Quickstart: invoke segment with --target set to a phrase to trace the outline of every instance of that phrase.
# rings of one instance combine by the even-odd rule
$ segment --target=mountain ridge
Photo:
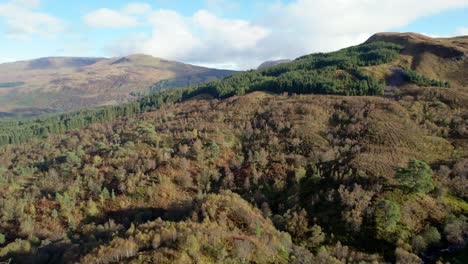
[[[30,60],[0,64],[0,112],[12,115],[35,115],[46,112],[56,112],[77,110],[83,107],[88,107],[120,103],[132,101],[150,92],[153,85],[159,81],[183,78],[194,76],[192,84],[218,79],[234,73],[235,71],[213,69],[164,59],[142,54],[131,54],[126,56],[107,58],[77,57],[46,57]]]

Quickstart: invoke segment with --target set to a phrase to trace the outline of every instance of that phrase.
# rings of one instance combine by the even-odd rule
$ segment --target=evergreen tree
[[[407,168],[401,168],[397,171],[396,175],[396,179],[399,180],[400,184],[412,192],[428,193],[434,189],[434,185],[432,177],[433,172],[429,166],[425,162],[416,160],[411,160],[409,163]]]

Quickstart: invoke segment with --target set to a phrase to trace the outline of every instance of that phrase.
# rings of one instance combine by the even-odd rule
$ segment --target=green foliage
[[[110,193],[106,187],[104,187],[101,192],[99,196],[101,204],[102,203],[103,203],[111,197]]]
[[[416,160],[411,160],[409,163],[407,168],[401,168],[397,171],[396,175],[396,179],[399,180],[400,184],[412,192],[428,193],[434,189],[434,185],[432,177],[433,172],[431,168],[425,162]]]
[[[154,93],[162,91],[168,89],[172,88],[193,86],[198,84],[207,82],[218,79],[222,79],[235,73],[234,71],[226,70],[209,70],[202,73],[178,77],[173,79],[165,80],[160,81],[153,85],[150,90],[150,93]]]
[[[217,158],[219,155],[220,149],[218,145],[215,141],[211,141],[205,146],[207,151],[212,158]]]
[[[384,87],[384,83],[363,72],[359,67],[377,65],[391,62],[396,58],[401,47],[397,45],[383,42],[376,42],[361,45],[326,54],[313,54],[299,58],[295,61],[256,71],[250,71],[234,75],[223,80],[210,83],[193,88],[185,97],[191,97],[198,94],[207,93],[218,98],[224,98],[234,95],[241,95],[253,91],[269,91],[279,93],[285,92],[303,94],[329,94],[352,95],[382,95]]]
[[[96,216],[99,212],[99,210],[95,202],[90,198],[87,203],[87,206],[86,211],[89,216]]]
[[[407,82],[413,83],[421,86],[425,86],[442,87],[449,88],[450,86],[449,82],[431,79],[414,71],[410,69],[406,69],[402,72],[404,73],[404,77]]]
[[[432,226],[428,228],[422,233],[422,236],[429,245],[434,245],[439,243],[441,239],[441,235],[437,229],[437,228],[434,227]]]
[[[96,123],[108,122],[120,117],[141,113],[157,108],[166,103],[174,102],[180,99],[182,95],[182,90],[171,90],[146,97],[138,101],[130,103],[113,106],[85,109],[74,112],[61,114],[45,115],[40,117],[11,119],[0,120],[0,145],[13,144],[24,142],[33,138],[42,138],[46,137],[50,134],[55,134],[74,129],[85,127],[91,124]]]
[[[4,234],[0,233],[0,245],[3,245],[6,241],[6,236]]]
[[[375,220],[377,232],[377,236],[381,239],[391,241],[395,240],[395,235],[398,231],[398,224],[401,218],[400,208],[399,204],[393,201],[389,200],[381,200],[377,205],[375,212]]]

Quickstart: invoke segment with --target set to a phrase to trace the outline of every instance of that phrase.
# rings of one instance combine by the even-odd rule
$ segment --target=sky
[[[468,35],[468,0],[267,0],[144,0],[138,1],[104,0],[0,0],[0,63],[52,56],[113,57],[142,53],[162,58],[211,67],[241,70],[255,68],[264,61],[296,57],[315,52],[327,52],[362,43],[374,33],[383,31],[416,32],[436,37],[447,37],[459,35]]]

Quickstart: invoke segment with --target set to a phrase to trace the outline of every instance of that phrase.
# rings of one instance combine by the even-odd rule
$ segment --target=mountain
[[[287,59],[283,59],[281,60],[267,61],[258,66],[258,69],[266,68],[269,67],[274,66],[276,65],[290,62],[292,60]]]
[[[379,41],[383,41],[403,45],[404,49],[401,52],[400,59],[398,62],[402,66],[410,68],[429,78],[443,80],[448,80],[456,86],[468,86],[468,75],[466,70],[468,66],[468,36],[463,36],[451,38],[431,38],[420,34],[412,33],[379,33],[370,38],[367,43]]]
[[[366,43],[331,53],[306,55],[291,62],[259,70],[240,73],[220,80],[191,87],[165,90],[129,103],[25,119],[9,119],[0,122],[0,261],[19,263],[370,263],[465,263],[468,241],[468,88],[458,71],[467,72],[467,56],[459,54],[447,56],[447,50],[463,51],[467,38],[432,39],[411,33],[381,33],[373,36]],[[435,60],[448,68],[441,71],[425,72]]]
[[[210,69],[152,57],[147,55],[136,54],[128,56],[115,58],[88,58],[56,57],[42,58],[28,61],[0,64],[0,113],[5,116],[24,115],[36,115],[41,113],[70,111],[85,107],[109,105],[132,101],[149,92],[151,87],[162,80],[169,80],[178,85],[191,85],[202,82],[210,81],[225,77],[233,73],[233,71]],[[170,85],[159,85],[161,89],[175,87]],[[181,79],[190,81],[177,81]]]

